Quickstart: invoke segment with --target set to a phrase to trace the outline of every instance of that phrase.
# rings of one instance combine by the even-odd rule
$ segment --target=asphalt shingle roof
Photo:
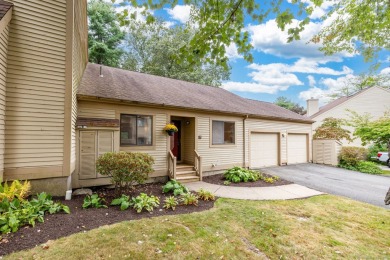
[[[311,119],[300,115],[271,103],[246,99],[238,96],[228,91],[221,88],[212,87],[184,81],[157,76],[125,70],[89,63],[86,68],[78,90],[78,97],[95,97],[148,104],[155,105],[211,111],[253,116],[265,118],[312,123]],[[103,77],[100,77],[100,67],[102,67],[102,73]]]
[[[13,5],[13,3],[11,3],[4,1],[0,0],[0,21],[3,18],[8,11]]]

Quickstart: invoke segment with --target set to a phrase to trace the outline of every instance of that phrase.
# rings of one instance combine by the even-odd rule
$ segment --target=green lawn
[[[48,249],[44,249],[40,246],[28,251],[21,252],[5,257],[5,259],[119,259],[154,259],[158,258],[179,259],[240,259],[266,256],[271,259],[332,259],[337,258],[360,259],[390,259],[390,211],[382,208],[331,195],[324,195],[301,200],[279,201],[248,201],[225,199],[219,199],[214,208],[208,211],[183,215],[168,216],[124,222],[109,226],[105,226],[85,233],[81,233],[47,243]]]
[[[383,170],[383,174],[380,175],[384,176],[390,176],[390,170]]]

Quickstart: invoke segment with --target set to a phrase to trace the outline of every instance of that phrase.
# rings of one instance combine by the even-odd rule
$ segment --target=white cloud
[[[274,94],[278,92],[279,91],[287,90],[289,86],[283,85],[276,85],[274,86],[264,85],[260,83],[239,82],[238,82],[227,82],[222,85],[222,89],[223,88],[229,91],[249,92],[254,93],[263,93]]]
[[[316,82],[315,78],[311,75],[307,76],[309,82],[309,86],[312,87],[314,87],[316,83]]]
[[[390,55],[388,55],[385,59],[381,60],[380,61],[380,62],[385,63],[390,63]]]
[[[231,43],[230,45],[225,48],[227,57],[228,57],[230,61],[234,61],[234,60],[243,58],[238,52],[237,47],[235,43]]]
[[[167,8],[165,9],[171,18],[172,19],[176,20],[182,23],[186,23],[188,22],[190,18],[191,6],[189,5],[176,5],[175,7],[171,9]]]
[[[252,70],[249,74],[253,82],[226,82],[222,87],[230,91],[236,91],[260,93],[269,93],[273,94],[279,91],[284,91],[293,86],[299,86],[304,85],[294,73],[312,74],[333,75],[331,76],[347,75],[351,74],[353,71],[345,65],[342,70],[336,70],[328,67],[322,66],[317,62],[313,60],[309,60],[302,58],[292,64],[276,63],[267,64],[263,65],[259,64],[251,64],[247,67]],[[313,75],[309,75],[308,78],[314,86],[315,82]]]
[[[381,76],[382,75],[384,75],[389,74],[390,77],[390,68],[390,67],[388,67],[383,69],[380,71]]]
[[[343,70],[336,70],[328,67],[320,66],[319,62],[305,58],[301,58],[291,65],[282,63],[274,63],[265,65],[253,64],[249,65],[249,68],[256,69],[262,71],[270,69],[276,69],[282,72],[297,73],[314,74],[337,75],[343,75],[350,74],[353,72],[348,66],[343,66]]]
[[[286,27],[285,31],[281,31],[277,26],[275,19],[259,25],[249,25],[247,29],[251,34],[252,44],[255,50],[285,58],[301,58],[303,57],[309,59],[323,59],[325,63],[331,61],[341,62],[343,57],[350,57],[354,55],[345,52],[331,56],[325,57],[323,53],[317,49],[322,45],[312,43],[310,42],[311,38],[319,32],[323,27],[325,23],[328,24],[328,21],[322,22],[311,22],[307,24],[304,31],[300,35],[300,40],[294,41],[289,43],[287,42],[288,36],[287,29],[297,26],[299,21],[294,19],[292,24]]]
[[[254,70],[248,75],[252,78],[252,82],[228,82],[223,84],[221,88],[231,91],[249,92],[256,93],[266,93],[273,94],[279,91],[283,91],[287,90],[291,86],[296,86],[303,85],[303,81],[302,83],[295,74],[287,72],[284,70],[282,70],[280,65],[285,65],[276,63],[274,64],[263,65],[253,64],[249,65],[248,68]]]
[[[332,78],[323,78],[318,82],[321,87],[312,87],[305,91],[300,92],[299,99],[306,100],[310,98],[315,98],[319,99],[320,103],[323,104],[328,102],[331,100],[330,95],[339,93],[343,92],[343,90],[347,89],[350,84],[356,77],[355,75],[349,74],[348,75],[334,79]]]

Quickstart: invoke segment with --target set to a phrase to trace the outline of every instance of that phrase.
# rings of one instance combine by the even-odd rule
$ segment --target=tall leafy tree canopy
[[[101,64],[113,67],[118,67],[121,55],[123,53],[119,46],[124,37],[124,33],[121,31],[115,11],[111,4],[100,0],[91,0],[88,4],[89,31],[88,36],[88,43],[89,61],[94,63]]]
[[[302,115],[306,113],[306,110],[301,106],[297,103],[294,102],[286,97],[280,96],[282,97],[278,97],[274,103],[275,104],[279,106],[287,109],[294,112]]]
[[[331,54],[343,51],[354,53],[359,52],[369,61],[381,50],[390,48],[390,2],[382,0],[341,0],[337,1],[329,0],[290,0],[292,6],[282,5],[285,1],[277,0],[262,1],[250,0],[184,0],[183,3],[192,6],[191,19],[192,23],[197,25],[199,29],[188,45],[181,47],[181,51],[190,63],[195,62],[200,58],[205,59],[210,63],[220,64],[227,66],[226,52],[225,47],[233,43],[237,45],[238,51],[247,61],[252,62],[253,58],[250,52],[252,48],[248,31],[244,29],[246,21],[255,24],[263,23],[268,17],[275,17],[278,27],[289,32],[289,41],[299,39],[299,35],[310,21],[309,17],[315,7],[320,6],[325,2],[331,6],[324,18],[330,18],[334,21],[311,40],[316,43],[323,43],[321,49],[326,54]],[[178,4],[178,0],[123,0],[121,4],[130,4],[135,7],[142,7],[146,9],[172,8]],[[134,18],[135,14],[129,14],[126,9],[121,16],[122,25],[128,23],[130,18]],[[150,13],[145,12],[148,21],[153,21],[155,17]]]
[[[123,62],[122,67],[126,69],[172,78],[213,86],[220,86],[223,80],[228,80],[230,73],[229,68],[216,64],[209,64],[206,59],[200,59],[199,62],[191,63],[185,60],[180,63],[176,61],[180,58],[180,46],[184,46],[188,44],[195,33],[195,29],[187,27],[168,27],[161,21],[157,20],[151,23],[147,23],[132,21],[128,24],[126,38],[124,42],[126,52]]]

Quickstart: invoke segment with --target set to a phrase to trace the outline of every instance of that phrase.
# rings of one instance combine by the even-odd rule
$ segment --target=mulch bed
[[[294,183],[280,178],[279,179],[273,183],[268,183],[264,181],[260,180],[259,180],[255,182],[246,182],[232,183],[227,186],[240,187],[264,187],[277,186],[290,184]],[[224,185],[225,180],[223,174],[216,174],[218,175],[214,175],[203,177],[203,181],[208,183],[220,185]],[[266,174],[262,174],[266,177],[273,177],[270,175]]]
[[[167,215],[185,214],[207,210],[214,206],[214,201],[205,201],[199,200],[198,206],[177,206],[175,211],[163,209],[164,199],[173,194],[162,194],[162,183],[137,185],[135,191],[128,195],[137,195],[142,192],[149,195],[151,194],[159,197],[160,201],[160,208],[155,208],[152,213],[144,211],[140,213],[136,213],[134,209],[130,208],[124,211],[120,211],[119,207],[113,206],[98,209],[94,208],[82,209],[84,195],[77,196],[73,196],[71,201],[65,201],[63,197],[54,199],[70,207],[71,214],[60,213],[49,215],[45,215],[45,223],[37,223],[35,227],[27,226],[22,228],[15,233],[4,235],[0,239],[0,256],[14,252],[31,248],[46,242],[49,240],[53,240],[70,235],[75,233],[87,231],[98,227],[128,220],[132,220]],[[101,188],[94,191],[104,196],[107,205],[116,197],[113,189],[105,189]]]

